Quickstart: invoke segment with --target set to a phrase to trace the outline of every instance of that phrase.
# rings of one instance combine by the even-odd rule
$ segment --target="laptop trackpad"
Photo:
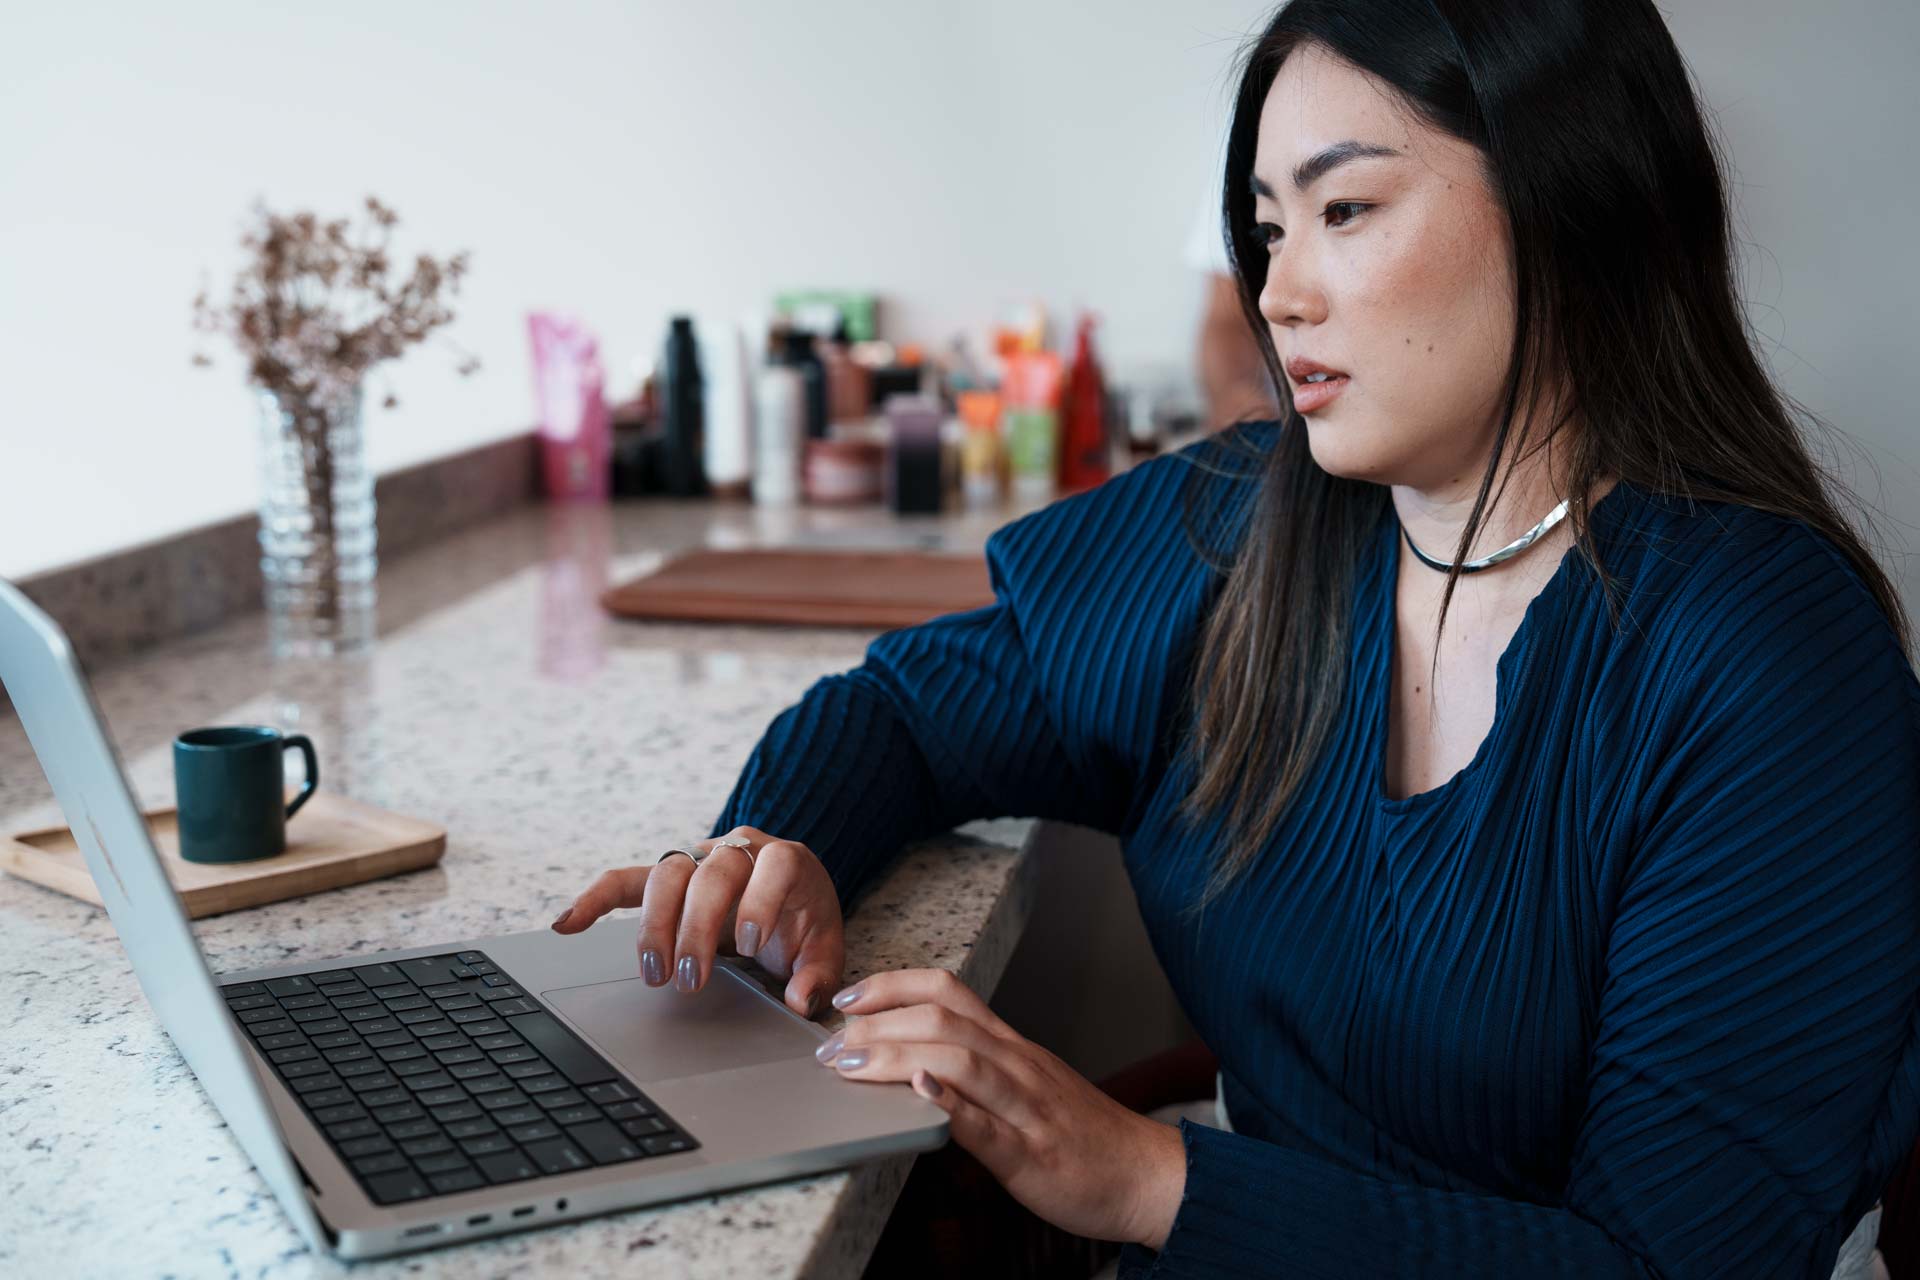
[[[746,980],[717,965],[704,989],[684,994],[670,985],[656,989],[635,978],[540,992],[541,1000],[589,1038],[613,1062],[641,1084],[811,1055],[821,1036],[747,986]]]

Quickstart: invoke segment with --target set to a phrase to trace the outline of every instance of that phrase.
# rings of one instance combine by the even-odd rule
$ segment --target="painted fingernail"
[[[758,950],[760,939],[760,928],[757,922],[748,921],[741,924],[739,941],[737,949],[742,956],[751,957]]]
[[[563,926],[572,912],[573,908],[569,907],[561,912],[553,922],[553,927],[558,927]]]
[[[699,973],[698,962],[693,955],[682,956],[678,963],[676,969],[675,984],[678,989],[684,992],[692,992],[696,987]]]
[[[643,980],[650,986],[657,987],[662,985],[666,982],[662,958],[657,950],[649,948],[641,952],[640,961]]]
[[[937,1079],[923,1069],[920,1073],[920,1079],[924,1087],[919,1090],[925,1096],[931,1098],[938,1098],[944,1094],[944,1088]]]
[[[839,1057],[833,1064],[836,1068],[845,1071],[859,1068],[865,1065],[869,1056],[864,1050],[856,1050]]]
[[[845,1009],[858,1000],[863,993],[863,983],[858,983],[832,996],[831,1002],[836,1008]]]
[[[835,1032],[818,1046],[815,1052],[817,1060],[823,1063],[830,1061],[841,1049],[844,1044],[845,1033],[843,1029]]]

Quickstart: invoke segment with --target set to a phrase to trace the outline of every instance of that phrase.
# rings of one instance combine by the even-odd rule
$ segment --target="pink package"
[[[605,501],[610,497],[612,438],[610,414],[603,395],[603,372],[595,339],[573,316],[535,311],[527,317],[533,350],[535,386],[546,493],[550,499]]]

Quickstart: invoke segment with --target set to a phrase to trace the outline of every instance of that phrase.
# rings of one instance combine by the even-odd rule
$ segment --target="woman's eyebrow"
[[[1311,185],[1327,173],[1342,165],[1358,159],[1402,156],[1402,152],[1392,147],[1353,140],[1345,140],[1327,146],[1297,166],[1292,173],[1292,180],[1295,190],[1304,194]],[[1251,178],[1251,189],[1255,195],[1271,199],[1276,198],[1273,189],[1257,175]]]

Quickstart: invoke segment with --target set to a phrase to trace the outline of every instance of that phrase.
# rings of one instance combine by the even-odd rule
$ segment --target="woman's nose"
[[[1285,326],[1296,323],[1318,323],[1325,319],[1326,303],[1325,294],[1318,281],[1309,255],[1299,246],[1289,246],[1270,257],[1266,277],[1256,305],[1270,325]]]

